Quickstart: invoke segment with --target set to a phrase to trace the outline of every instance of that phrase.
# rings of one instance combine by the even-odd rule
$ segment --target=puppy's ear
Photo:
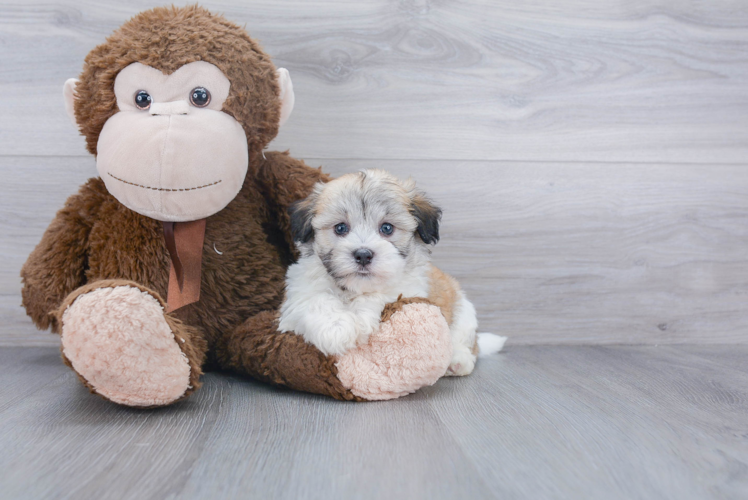
[[[304,243],[310,242],[314,235],[314,230],[312,224],[312,220],[314,216],[314,208],[317,196],[314,193],[306,198],[293,203],[289,208],[291,231],[292,236],[294,241]]]
[[[435,205],[421,193],[417,193],[411,197],[410,212],[418,223],[417,232],[424,243],[430,244],[438,242],[439,238],[439,226],[442,213],[441,209]]]

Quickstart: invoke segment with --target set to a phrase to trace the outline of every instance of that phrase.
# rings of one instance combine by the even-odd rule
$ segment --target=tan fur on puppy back
[[[98,137],[106,121],[118,111],[114,90],[114,80],[120,71],[132,63],[139,62],[157,69],[168,75],[184,65],[196,61],[206,61],[218,67],[231,80],[231,89],[222,109],[242,124],[246,132],[251,160],[261,154],[262,149],[277,135],[280,113],[279,87],[274,65],[258,43],[251,39],[244,29],[220,16],[212,14],[204,8],[195,5],[184,7],[160,7],[137,14],[87,55],[76,89],[75,114],[81,132],[86,138],[88,151],[96,156]]]
[[[460,287],[456,280],[439,269],[432,265],[429,280],[429,300],[440,308],[448,324],[452,325],[453,314],[455,305],[458,299],[458,294]]]

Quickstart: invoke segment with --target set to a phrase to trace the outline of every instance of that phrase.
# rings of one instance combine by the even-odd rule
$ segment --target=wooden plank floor
[[[392,498],[466,498],[745,499],[748,495],[748,346],[518,346],[480,362],[472,377],[444,380],[409,397],[392,402],[353,404],[282,390],[224,374],[208,374],[202,390],[186,401],[162,410],[142,411],[119,407],[88,393],[51,347],[5,347],[0,353],[0,498]]]
[[[445,208],[443,239],[433,252],[436,263],[460,279],[478,310],[483,329],[511,336],[507,352],[481,362],[472,377],[444,380],[403,400],[356,405],[287,391],[224,374],[207,374],[204,388],[187,401],[166,409],[141,411],[118,407],[89,394],[58,358],[58,337],[36,331],[20,307],[19,268],[66,197],[96,171],[81,137],[65,115],[61,97],[62,82],[80,73],[84,56],[130,16],[155,4],[141,0],[3,0],[0,16],[0,258],[0,347],[0,404],[0,499],[55,498],[381,498],[748,499],[748,122],[748,7],[733,0],[570,0],[565,2],[332,0],[207,0],[201,4],[243,25],[260,40],[277,65],[291,70],[297,109],[270,148],[285,150],[334,174],[375,166],[413,177]],[[600,346],[633,343],[651,346]],[[548,346],[561,343],[598,346]]]

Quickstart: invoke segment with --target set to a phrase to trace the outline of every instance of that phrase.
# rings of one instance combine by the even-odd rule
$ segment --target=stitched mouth
[[[122,179],[115,176],[109,172],[106,172],[109,176],[125,184],[146,189],[157,191],[176,192],[180,192],[196,190],[205,188],[216,185],[222,182],[222,180],[200,186],[193,187],[187,188],[164,188],[152,187],[138,184],[127,181]]]

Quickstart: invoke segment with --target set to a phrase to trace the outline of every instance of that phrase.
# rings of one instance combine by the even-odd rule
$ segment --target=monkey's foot
[[[427,303],[407,299],[387,306],[378,332],[371,335],[367,344],[354,348],[339,358],[337,365],[339,381],[355,395],[368,400],[383,400],[397,398],[414,392],[423,386],[432,385],[445,374],[452,356],[452,347],[449,328],[438,307]]]
[[[61,311],[62,356],[92,391],[116,403],[138,407],[149,407],[169,404],[187,395],[197,381],[190,362],[179,344],[187,342],[184,337],[174,333],[173,329],[182,325],[164,314],[163,304],[156,297],[136,285],[109,286],[76,292],[66,302],[68,306]]]

